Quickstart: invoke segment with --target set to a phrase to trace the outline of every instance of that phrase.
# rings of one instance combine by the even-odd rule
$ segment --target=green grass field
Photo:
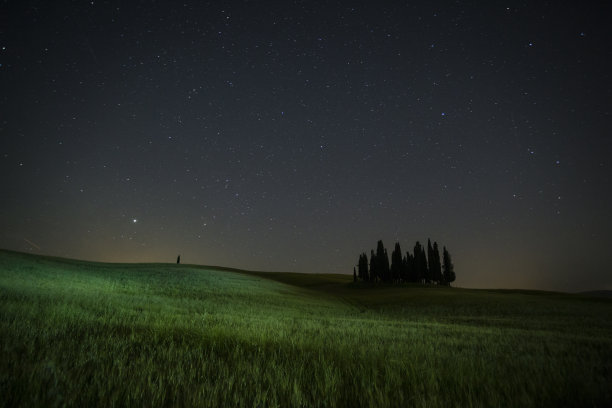
[[[107,264],[58,259],[0,251],[0,406],[246,406],[250,407],[327,406],[476,407],[612,406],[612,303],[610,299],[535,291],[474,290],[436,287],[372,287],[351,283],[351,276],[242,272],[230,269],[168,264]]]

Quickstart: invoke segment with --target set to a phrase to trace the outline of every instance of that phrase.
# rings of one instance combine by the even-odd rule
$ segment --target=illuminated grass
[[[609,406],[612,402],[612,303],[608,300],[541,292],[486,291],[417,287],[367,287],[350,283],[350,277],[318,275],[243,273],[184,265],[146,264],[105,264],[53,259],[0,251],[0,405],[18,406],[342,406]]]

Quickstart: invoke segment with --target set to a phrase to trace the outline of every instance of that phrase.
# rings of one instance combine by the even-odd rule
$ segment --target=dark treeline
[[[378,241],[376,251],[371,250],[369,259],[367,253],[362,253],[359,257],[357,270],[353,269],[354,280],[373,282],[404,283],[408,282],[444,285],[449,286],[456,278],[450,254],[444,246],[441,260],[437,241],[432,244],[429,238],[425,249],[417,240],[412,255],[409,251],[403,254],[399,243],[396,243],[390,260],[386,249],[383,244],[382,239]]]

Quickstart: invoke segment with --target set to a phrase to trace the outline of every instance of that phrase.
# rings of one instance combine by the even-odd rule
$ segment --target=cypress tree
[[[378,277],[378,269],[377,264],[378,262],[375,255],[374,250],[371,250],[370,263],[369,280],[375,282]]]
[[[360,256],[359,260],[358,269],[358,276],[360,280],[368,281],[369,280],[368,271],[368,261],[366,253],[362,253]]]
[[[441,269],[440,256],[437,242],[434,242],[433,247],[433,258],[430,262],[430,267],[432,270],[432,278],[436,283],[441,284],[443,280],[442,275]]]
[[[450,254],[444,246],[443,251],[443,266],[444,280],[446,284],[450,286],[450,283],[454,281],[456,277]]]
[[[424,246],[423,248],[422,246],[422,253],[420,259],[421,265],[421,269],[423,272],[423,281],[427,281],[426,280],[429,275],[429,273],[427,259]]]
[[[384,250],[383,262],[382,265],[382,269],[385,277],[385,281],[387,282],[391,282],[392,280],[391,275],[389,258],[387,252],[386,247]]]
[[[379,280],[385,281],[388,279],[389,269],[389,262],[387,254],[382,240],[379,240],[377,244],[376,256],[377,276]]]
[[[400,282],[408,282],[409,280],[409,272],[410,274],[409,264],[410,260],[409,259],[409,253],[406,253],[406,256],[403,257],[402,267],[400,280],[402,281]]]
[[[363,257],[366,253],[362,253],[359,257],[359,279],[363,280],[367,280],[368,274],[368,265],[367,258],[365,264],[365,269],[364,266]]]
[[[414,256],[412,256],[408,251],[406,254],[406,267],[405,274],[407,283],[408,282],[416,282],[414,263]]]
[[[417,241],[414,247],[414,281],[421,283],[423,280],[425,274],[423,268],[423,263],[421,259],[424,253],[419,241]]]
[[[428,237],[427,252],[427,258],[429,266],[425,271],[425,282],[429,284],[432,280],[432,266],[433,254],[433,250],[430,239]]]
[[[402,277],[403,266],[404,262],[403,263],[401,248],[399,242],[396,242],[394,250],[391,257],[392,265],[391,263],[392,280],[395,282],[399,282]]]

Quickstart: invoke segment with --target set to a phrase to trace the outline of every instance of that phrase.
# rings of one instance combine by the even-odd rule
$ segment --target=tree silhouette
[[[371,250],[370,263],[369,277],[369,281],[373,282],[377,280],[379,272],[378,271],[378,265],[377,267],[378,262],[375,255],[374,250]]]
[[[422,270],[423,276],[422,280],[425,281],[429,275],[427,259],[425,249],[423,246],[420,260],[421,264],[421,268]]]
[[[430,283],[431,283],[433,279],[432,272],[433,248],[430,239],[428,237],[427,252],[428,268],[426,268],[425,273],[425,282],[429,284]]]
[[[368,261],[366,253],[362,253],[360,256],[358,266],[358,278],[362,280],[367,281],[369,280],[368,267]]]
[[[443,281],[441,269],[440,256],[437,242],[434,242],[433,246],[432,259],[431,258],[429,266],[432,271],[431,273],[433,281],[434,281],[440,285]]]
[[[382,240],[379,240],[377,244],[376,256],[377,272],[377,276],[379,280],[384,281],[388,281],[389,269],[389,261],[385,247]]]
[[[456,276],[454,271],[454,267],[452,263],[451,257],[445,246],[443,249],[443,264],[444,282],[448,285],[456,279]]]
[[[357,269],[353,268],[354,281],[358,280],[376,282],[404,283],[408,282],[447,285],[454,281],[456,277],[450,255],[445,246],[443,250],[443,262],[441,262],[438,243],[428,239],[427,250],[417,241],[414,246],[414,254],[407,252],[403,257],[400,243],[396,241],[391,257],[391,266],[387,251],[382,240],[378,240],[376,250],[371,250],[369,262],[366,253],[362,253],[359,257]]]
[[[391,257],[391,273],[393,282],[400,282],[402,277],[402,272],[404,268],[404,263],[402,257],[402,253],[400,243],[396,242],[394,250]]]
[[[382,264],[382,268],[384,276],[384,281],[386,282],[390,282],[391,280],[391,274],[389,258],[387,252],[386,248],[384,248],[384,252]]]
[[[409,253],[411,252],[407,252],[406,255],[406,264],[405,269],[406,281],[409,282],[417,282],[415,266],[415,261],[414,256]]]
[[[425,269],[427,268],[424,250],[421,245],[419,241],[417,241],[414,248],[414,281],[421,283],[425,280]]]

